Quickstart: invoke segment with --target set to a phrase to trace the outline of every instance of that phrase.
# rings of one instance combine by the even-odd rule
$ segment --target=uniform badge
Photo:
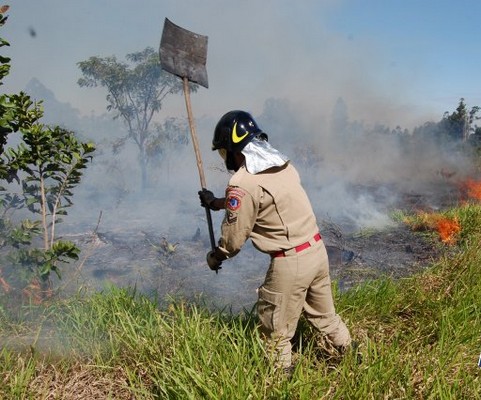
[[[236,211],[240,208],[241,204],[241,200],[245,193],[244,191],[236,187],[229,187],[227,191],[227,196],[226,203],[227,209],[232,211]]]
[[[235,211],[239,209],[241,204],[241,201],[239,197],[233,195],[229,195],[229,196],[227,199],[227,208],[232,211]]]

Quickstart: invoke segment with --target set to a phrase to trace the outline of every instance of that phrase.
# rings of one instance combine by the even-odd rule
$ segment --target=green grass
[[[343,294],[334,287],[338,311],[348,323],[354,337],[360,344],[361,364],[355,354],[348,354],[341,360],[324,359],[315,348],[314,331],[302,320],[296,342],[296,369],[291,380],[277,372],[267,363],[257,329],[257,316],[249,310],[237,316],[221,311],[213,311],[201,303],[188,303],[176,298],[167,306],[159,308],[156,300],[131,291],[116,288],[91,296],[79,295],[67,300],[57,300],[41,306],[28,305],[13,311],[3,303],[0,307],[0,333],[3,345],[0,351],[0,399],[92,398],[107,399],[386,399],[481,399],[481,368],[477,367],[481,344],[481,206],[472,204],[448,211],[447,216],[457,218],[462,228],[456,248],[445,252],[444,256],[423,273],[396,281],[387,278],[366,282]]]

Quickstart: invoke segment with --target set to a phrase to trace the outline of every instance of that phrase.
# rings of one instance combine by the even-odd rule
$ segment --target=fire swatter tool
[[[183,87],[189,124],[202,189],[206,189],[206,181],[195,127],[190,98],[190,93],[189,82],[194,82],[208,89],[208,80],[206,68],[208,37],[194,33],[175,24],[166,18],[164,24],[159,51],[161,67],[166,71],[175,75],[181,78],[183,82]],[[211,246],[213,251],[215,248],[215,241],[211,213],[209,208],[205,206]]]

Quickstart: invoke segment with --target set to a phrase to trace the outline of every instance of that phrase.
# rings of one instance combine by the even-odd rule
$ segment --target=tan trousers
[[[273,351],[277,364],[283,367],[291,366],[291,340],[295,333],[300,316],[303,312],[307,320],[319,331],[327,336],[334,346],[348,346],[351,341],[349,331],[340,316],[336,314],[332,296],[327,253],[323,241],[316,242],[312,242],[309,248],[297,253],[293,250],[287,252],[285,257],[277,257],[272,259],[263,284],[258,291],[258,301],[257,308],[261,325],[260,329],[268,348]]]

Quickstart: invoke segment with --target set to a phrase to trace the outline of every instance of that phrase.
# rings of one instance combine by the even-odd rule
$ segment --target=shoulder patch
[[[241,205],[241,199],[235,195],[231,194],[229,194],[226,200],[226,205],[228,210],[235,211],[239,209]]]
[[[240,198],[244,197],[246,193],[245,191],[238,187],[232,186],[230,186],[226,188],[227,197],[230,195],[234,195]]]
[[[226,205],[227,209],[232,211],[236,211],[241,207],[241,203],[242,197],[244,197],[246,193],[241,189],[237,187],[228,187],[226,193],[227,191],[226,198]]]

